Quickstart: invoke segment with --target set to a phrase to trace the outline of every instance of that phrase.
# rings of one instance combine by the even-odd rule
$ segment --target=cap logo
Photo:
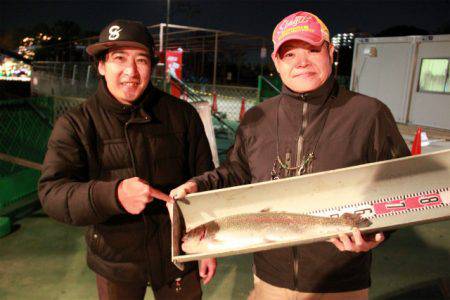
[[[301,31],[302,32],[314,32],[314,30],[309,27],[311,26],[307,25],[302,25],[298,26],[285,29],[280,35],[278,38],[278,41],[282,40],[285,36],[295,32]]]
[[[309,32],[315,34],[317,30],[314,26],[314,23],[319,23],[321,33],[327,41],[329,38],[329,32],[325,24],[318,18],[312,15],[297,15],[294,17],[289,16],[279,23],[274,31],[272,39],[274,43],[280,42],[282,40],[288,35],[298,32]]]
[[[114,25],[110,27],[109,32],[109,40],[115,40],[119,38],[120,36],[120,32],[123,30],[118,25]]]
[[[309,22],[312,18],[311,16],[297,16],[292,20],[287,20],[281,24],[279,30],[282,31],[289,27],[295,27],[300,23],[305,23]]]

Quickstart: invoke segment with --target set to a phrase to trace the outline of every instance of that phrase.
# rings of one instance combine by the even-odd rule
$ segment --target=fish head
[[[200,252],[203,247],[202,246],[204,240],[206,235],[206,227],[205,225],[201,225],[189,231],[183,236],[182,241],[182,250],[187,253],[196,253]]]
[[[349,226],[358,228],[369,227],[372,223],[369,219],[365,218],[358,214],[344,213],[341,217]]]

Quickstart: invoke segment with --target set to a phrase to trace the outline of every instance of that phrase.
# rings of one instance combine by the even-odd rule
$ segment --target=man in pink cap
[[[329,170],[410,155],[409,151],[398,130],[390,110],[379,100],[350,91],[338,85],[333,75],[333,46],[330,42],[329,31],[323,22],[316,16],[307,12],[297,12],[283,19],[276,27],[273,34],[274,49],[272,58],[283,83],[281,94],[265,101],[247,112],[237,132],[235,144],[229,153],[228,160],[217,169],[195,177],[171,192],[172,197],[181,198],[189,193],[243,184],[259,182]],[[248,299],[368,299],[368,290],[370,283],[371,250],[379,245],[386,237],[381,231],[372,237],[363,236],[356,228],[351,236],[343,234],[330,241],[254,253],[254,288]]]

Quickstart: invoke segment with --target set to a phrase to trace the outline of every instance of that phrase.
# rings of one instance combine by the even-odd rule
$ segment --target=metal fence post
[[[65,62],[62,67],[61,78],[62,81],[64,79],[65,69]]]
[[[258,78],[258,87],[257,98],[258,102],[262,102],[261,96],[262,94],[262,75],[259,75]]]
[[[75,83],[75,78],[77,71],[77,66],[76,63],[73,67],[72,77],[71,84],[74,85]]]
[[[217,90],[216,89],[216,81],[217,69],[217,65],[218,47],[218,34],[216,31],[215,36],[215,40],[214,57],[214,61],[213,78],[213,91]]]
[[[89,85],[90,75],[91,69],[91,65],[88,65],[86,79],[85,86],[87,89]]]

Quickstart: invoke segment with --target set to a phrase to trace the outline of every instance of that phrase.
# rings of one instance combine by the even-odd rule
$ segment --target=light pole
[[[170,91],[170,77],[167,66],[167,60],[168,40],[168,35],[170,19],[170,0],[165,1],[167,2],[166,11],[166,23],[164,44],[164,55],[163,55],[165,62],[164,60],[165,72],[166,70],[165,78],[165,82],[166,92]]]
[[[166,25],[165,36],[164,45],[165,43],[164,50],[166,51],[168,47],[168,35],[170,19],[170,0],[165,1],[167,2],[166,21]]]

